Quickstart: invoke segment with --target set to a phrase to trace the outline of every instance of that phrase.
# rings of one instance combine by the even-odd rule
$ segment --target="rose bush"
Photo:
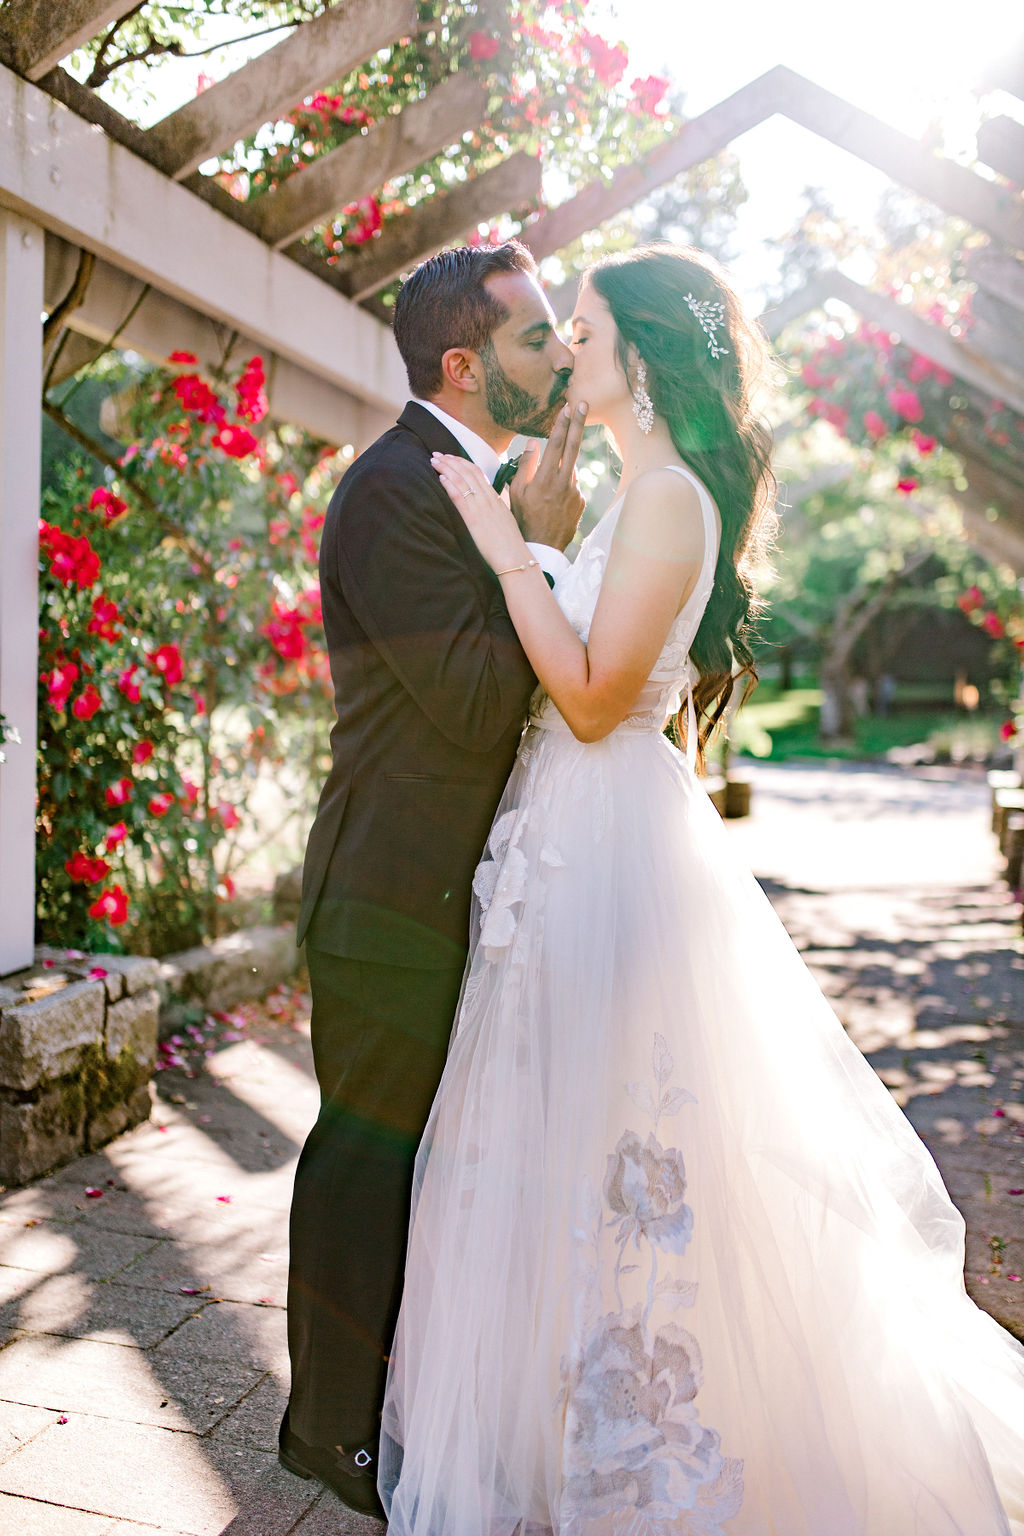
[[[250,358],[234,381],[204,378],[190,354],[175,353],[168,369],[150,371],[120,400],[128,445],[110,479],[94,485],[81,462],[66,464],[60,486],[45,495],[40,530],[41,565],[38,904],[40,940],[91,949],[120,948],[159,953],[200,941],[218,931],[218,900],[227,897],[253,831],[247,806],[262,769],[288,761],[312,767],[322,738],[329,670],[323,644],[316,570],[316,534],[336,471],[333,452],[291,430],[263,431],[267,406],[261,360]]]

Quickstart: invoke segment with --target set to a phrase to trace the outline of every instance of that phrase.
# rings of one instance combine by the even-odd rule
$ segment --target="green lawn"
[[[797,756],[860,759],[885,758],[890,752],[916,747],[924,748],[938,761],[983,760],[1000,745],[999,727],[1004,715],[989,711],[970,715],[954,710],[905,703],[902,687],[895,710],[885,718],[865,717],[856,721],[855,742],[843,745],[821,742],[817,733],[821,691],[805,684],[781,694],[775,682],[761,683],[750,701],[738,712],[731,734],[733,750],[775,760]]]

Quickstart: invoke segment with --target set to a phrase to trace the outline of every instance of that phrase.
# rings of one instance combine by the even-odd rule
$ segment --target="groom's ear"
[[[478,393],[482,386],[483,371],[478,352],[463,348],[450,348],[443,355],[441,361],[442,372],[446,382],[462,392],[469,394]]]

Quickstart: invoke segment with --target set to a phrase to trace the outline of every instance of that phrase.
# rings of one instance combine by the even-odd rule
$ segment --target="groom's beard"
[[[489,413],[496,426],[521,435],[546,438],[549,434],[559,410],[565,402],[570,376],[569,369],[558,375],[547,402],[543,402],[510,379],[501,366],[493,347],[488,343],[481,349],[480,356],[484,366],[485,399]]]

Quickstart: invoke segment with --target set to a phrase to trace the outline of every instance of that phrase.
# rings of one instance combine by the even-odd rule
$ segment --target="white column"
[[[42,347],[41,324],[44,270],[44,235],[38,226],[0,207],[0,711],[21,736],[21,744],[7,743],[5,764],[0,765],[0,975],[30,965],[33,957],[38,623],[38,525],[40,496]]]

